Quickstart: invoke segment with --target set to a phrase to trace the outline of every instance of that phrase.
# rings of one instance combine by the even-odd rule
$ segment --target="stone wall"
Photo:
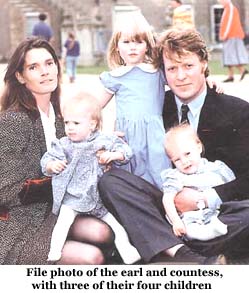
[[[61,21],[61,10],[56,9],[45,1],[35,0],[12,0],[8,1],[4,0],[0,0],[1,9],[0,12],[0,33],[2,37],[0,44],[0,60],[4,61],[9,58],[12,53],[16,47],[23,39],[27,37],[26,29],[27,25],[27,13],[37,12],[37,16],[41,12],[46,12],[48,16],[48,19],[54,31],[54,44],[55,48],[58,53],[60,52],[60,45],[61,41],[60,37]]]
[[[68,31],[75,30],[82,46],[82,55],[80,59],[81,64],[91,64],[98,62],[100,55],[104,52],[112,32],[113,16],[113,10],[115,5],[126,5],[131,4],[139,7],[149,22],[154,28],[157,33],[169,27],[170,21],[168,5],[171,0],[134,0],[130,1],[126,0],[32,0],[0,0],[1,9],[0,12],[0,33],[2,37],[0,44],[0,60],[8,58],[15,47],[25,36],[26,19],[25,14],[28,11],[44,11],[48,14],[50,23],[54,31],[54,46],[58,54],[60,54]],[[183,0],[183,3],[192,5],[194,9],[196,27],[203,35],[209,44],[211,42],[210,19],[211,5],[218,4],[218,0]],[[236,4],[240,11],[245,29],[249,34],[249,0],[232,0]]]
[[[5,58],[6,54],[10,49],[10,33],[9,14],[9,6],[8,2],[4,0],[0,0],[0,8],[1,6],[0,13],[0,33],[1,37],[0,48],[0,60],[2,60]]]

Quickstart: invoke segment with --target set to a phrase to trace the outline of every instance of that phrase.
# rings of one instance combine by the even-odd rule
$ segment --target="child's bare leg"
[[[60,211],[57,221],[52,234],[51,241],[50,250],[48,256],[48,261],[56,261],[60,259],[61,257],[62,249],[66,240],[68,233],[69,230],[75,218],[78,213],[69,207],[65,205],[62,205]]]
[[[101,219],[105,222],[111,226],[115,235],[115,244],[119,253],[125,264],[131,264],[141,259],[141,257],[138,252],[136,248],[129,242],[129,239],[127,234],[125,230],[115,218],[111,213],[108,213]]]

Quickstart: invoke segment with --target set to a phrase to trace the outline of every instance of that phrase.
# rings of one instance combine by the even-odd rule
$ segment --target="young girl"
[[[121,167],[143,178],[153,184],[162,190],[162,182],[160,174],[164,169],[171,167],[171,163],[165,154],[163,143],[165,132],[162,117],[166,81],[162,71],[158,66],[158,58],[155,46],[155,39],[150,26],[141,13],[137,11],[136,12],[126,13],[124,19],[120,18],[117,24],[109,44],[108,56],[107,57],[109,66],[112,70],[109,72],[104,72],[100,75],[100,79],[105,89],[101,103],[103,107],[109,102],[114,95],[116,99],[116,121],[115,130],[124,133],[124,138],[133,150],[133,156],[129,163]]]
[[[124,229],[106,209],[100,199],[97,187],[98,178],[103,174],[105,165],[112,162],[118,165],[127,163],[132,155],[130,147],[121,139],[114,135],[105,135],[99,132],[101,124],[101,108],[93,96],[85,93],[80,93],[66,102],[63,108],[63,115],[65,126],[65,131],[67,136],[53,141],[51,149],[45,153],[41,160],[41,164],[43,173],[48,176],[52,176],[53,200],[53,213],[57,215],[59,213],[58,219],[52,235],[50,251],[47,259],[53,261],[60,259],[62,249],[71,225],[78,214],[90,215],[100,218],[112,227],[116,236],[115,243],[125,263],[129,264],[137,261],[140,257],[136,249],[130,245],[127,235]]]
[[[226,183],[235,179],[234,174],[230,168],[221,161],[210,162],[200,156],[203,151],[202,143],[193,128],[188,124],[182,124],[173,127],[166,133],[165,144],[165,150],[174,165],[177,169],[166,169],[161,174],[163,182],[163,204],[166,212],[166,216],[173,227],[174,234],[177,236],[184,236],[188,239],[208,240],[226,234],[227,232],[227,226],[220,221],[217,217],[219,211],[206,208],[204,200],[200,198],[198,202],[199,210],[186,212],[179,216],[174,204],[174,199],[177,193],[181,191],[185,187],[195,188],[202,191],[205,189]]]
[[[109,72],[104,72],[99,76],[106,90],[104,97],[101,102],[103,107],[109,102],[114,95],[116,99],[116,121],[115,130],[120,131],[124,133],[124,138],[133,150],[134,155],[128,164],[122,167],[161,188],[162,184],[160,176],[160,172],[164,169],[170,167],[170,162],[166,156],[163,146],[163,140],[165,132],[162,119],[162,110],[164,99],[164,90],[165,80],[162,71],[158,69],[154,63],[155,57],[155,40],[150,26],[143,16],[140,12],[132,12],[125,15],[125,20],[120,19],[114,32],[109,44],[108,60],[109,66],[113,70]]]

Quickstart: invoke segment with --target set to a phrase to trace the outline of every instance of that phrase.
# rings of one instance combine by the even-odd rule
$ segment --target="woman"
[[[35,38],[31,38],[24,41],[19,45],[10,59],[4,79],[5,88],[1,101],[0,126],[0,233],[0,264],[46,264],[47,257],[51,235],[56,219],[51,213],[51,184],[47,179],[41,180],[42,175],[40,165],[40,160],[42,156],[50,146],[51,140],[56,137],[61,138],[64,134],[64,129],[61,117],[60,106],[60,87],[59,83],[60,71],[59,61],[53,49],[47,41]],[[109,249],[113,242],[113,235],[109,227],[98,219],[91,217],[77,217],[74,222],[70,231],[70,235],[64,246],[61,260],[56,264],[102,264],[105,258],[101,248]]]
[[[239,11],[237,7],[233,5],[232,0],[217,0],[224,8],[222,15],[219,32],[219,37],[223,44],[223,65],[228,68],[228,76],[223,82],[234,82],[234,68],[238,69],[241,75],[240,77],[240,81],[244,79],[245,75],[249,73],[245,67],[248,63],[248,53],[243,40],[245,37],[245,33],[242,26]]]

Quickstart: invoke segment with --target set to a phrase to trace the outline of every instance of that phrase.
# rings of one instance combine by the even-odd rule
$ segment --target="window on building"
[[[32,31],[34,26],[38,21],[39,20],[38,15],[39,17],[39,12],[28,12],[25,14],[26,18],[25,34],[26,36],[30,36],[32,35]]]
[[[222,5],[216,4],[218,5],[212,5],[211,8],[211,14],[210,12],[211,18],[211,39],[213,43],[219,43],[219,35],[220,23],[223,11],[223,9],[224,9]]]

